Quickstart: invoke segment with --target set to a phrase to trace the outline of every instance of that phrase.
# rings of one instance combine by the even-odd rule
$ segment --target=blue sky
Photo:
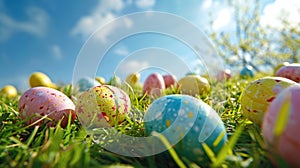
[[[209,12],[213,11],[212,16],[217,22],[213,27],[216,31],[232,29],[232,10],[223,4],[223,1],[213,0],[192,0],[188,1],[176,0],[100,0],[80,1],[66,0],[62,1],[54,0],[29,0],[25,1],[13,0],[0,0],[0,87],[11,83],[21,90],[28,88],[28,79],[31,73],[36,71],[40,71],[48,74],[53,81],[57,83],[71,83],[73,71],[77,56],[84,44],[96,29],[118,17],[126,14],[130,14],[134,12],[153,11],[159,11],[175,14],[184,18],[203,30],[208,30],[208,16]],[[146,34],[132,36],[121,41],[111,48],[97,72],[97,76],[103,76],[108,80],[114,72],[109,66],[116,66],[116,64],[126,57],[146,48],[163,48],[180,57],[188,57],[193,58],[193,52],[189,48],[177,41],[169,37],[157,34],[145,33]],[[266,22],[271,20],[269,15],[273,12],[277,10],[280,3],[287,2],[282,0],[271,1],[269,0],[264,3],[266,11],[263,12]],[[128,70],[133,67],[148,65],[150,60],[146,58],[144,60],[140,59],[132,60],[122,67],[122,72]],[[109,32],[113,34],[119,32]],[[163,62],[168,60],[159,60]]]

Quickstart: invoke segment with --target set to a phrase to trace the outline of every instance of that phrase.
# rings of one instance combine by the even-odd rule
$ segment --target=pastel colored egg
[[[148,94],[153,96],[157,96],[161,94],[161,92],[165,89],[165,85],[164,80],[161,74],[156,73],[152,73],[154,74],[149,75],[146,79],[143,86],[143,94]]]
[[[209,92],[210,88],[210,87],[209,83],[207,79],[198,75],[189,75],[184,77],[178,81],[178,84],[183,94],[185,94],[193,96],[200,95],[200,96]]]
[[[68,124],[68,118],[71,113],[73,121],[75,118],[75,106],[73,103],[66,95],[59,91],[51,88],[45,87],[35,87],[26,91],[21,97],[19,101],[18,106],[21,118],[27,120],[27,124],[32,124],[39,120],[44,116],[48,115],[47,118],[54,120],[49,122],[47,119],[43,119],[35,124],[33,125],[43,125],[41,124],[48,121],[47,126],[55,126],[58,121],[61,120],[61,126],[64,127]]]
[[[292,85],[298,84],[297,83],[291,80],[285,78],[279,77],[265,77],[254,81],[247,85],[243,92],[241,96],[241,106],[244,116],[255,123],[259,125],[261,125],[265,111],[266,111],[269,105],[276,97],[282,90]]]
[[[231,71],[228,69],[224,69],[226,70],[222,70],[217,73],[217,80],[220,81],[227,80],[231,78]]]
[[[299,85],[297,86],[292,86],[282,91],[274,100],[270,105],[264,117],[262,129],[262,133],[265,141],[266,146],[268,150],[271,161],[277,166],[281,165],[281,167],[300,167],[300,163],[299,159],[300,153],[300,138],[299,134],[300,126],[300,108],[299,104],[300,100],[300,89]]]
[[[29,79],[29,83],[30,87],[36,87],[41,86],[48,87],[56,89],[57,87],[56,85],[52,83],[51,79],[44,73],[40,72],[35,72],[33,73],[32,73]]]
[[[289,62],[284,62],[282,63],[277,65],[274,69],[274,75],[276,75],[276,73],[281,67],[289,65]]]
[[[224,124],[218,114],[207,104],[200,100],[188,95],[181,95],[169,95],[161,97],[152,102],[146,112],[144,118],[146,135],[149,136],[153,133],[153,131],[161,133],[166,137],[169,142],[175,149],[178,154],[200,164],[205,162],[208,159],[205,151],[203,147],[204,143],[212,149],[217,154],[227,140],[227,135],[225,129]]]
[[[14,86],[10,85],[7,85],[5,86],[1,89],[0,94],[4,96],[9,98],[13,98],[17,96],[18,93],[17,90]]]
[[[95,87],[91,89],[87,92],[85,92],[79,96],[77,101],[76,108],[76,112],[79,120],[84,127],[103,127],[114,126],[124,121],[128,113],[130,112],[131,104],[129,97],[122,89],[109,85],[101,85]]]
[[[253,78],[254,76],[253,67],[249,65],[246,66],[241,70],[240,75],[241,78]]]
[[[300,63],[295,63],[291,64],[288,65],[284,66],[283,66],[277,71],[275,76],[284,77],[292,80],[298,83],[299,81],[300,83]]]
[[[140,74],[138,73],[131,73],[133,74],[128,75],[126,79],[126,81],[129,85],[134,86],[134,85],[138,84],[140,78]]]
[[[100,84],[104,85],[105,83],[105,79],[102,77],[96,77],[95,80],[97,80]]]
[[[173,75],[163,75],[164,82],[165,84],[165,88],[171,87],[171,86],[176,84],[176,80],[177,81],[175,76]]]
[[[76,84],[76,85],[78,88],[80,92],[87,91],[87,90],[96,86],[100,85],[100,83],[96,80],[92,78],[88,77],[83,77],[85,78],[81,78]]]

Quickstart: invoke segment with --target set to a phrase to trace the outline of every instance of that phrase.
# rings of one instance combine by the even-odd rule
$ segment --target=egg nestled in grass
[[[282,90],[292,85],[297,85],[297,83],[291,80],[285,78],[279,77],[265,77],[254,81],[247,85],[244,90],[241,96],[241,105],[242,111],[246,118],[247,118],[255,123],[259,125],[261,125],[263,118],[265,112],[270,104]]]
[[[93,88],[86,92],[83,92],[78,98],[76,106],[76,111],[78,118],[84,127],[103,127],[114,126],[123,122],[130,111],[131,105],[129,96],[121,89],[117,87],[109,85],[100,85]]]
[[[189,75],[182,78],[178,81],[178,84],[183,94],[191,95],[192,96],[197,96],[195,95],[201,96],[208,93],[210,91],[210,87],[209,83],[207,79],[198,75]]]
[[[66,95],[59,91],[51,88],[45,87],[35,87],[26,91],[21,97],[18,104],[18,108],[20,113],[21,118],[27,121],[27,124],[41,125],[47,121],[47,126],[56,126],[57,122],[61,120],[61,126],[64,127],[67,125],[69,115],[71,115],[72,122],[76,117],[75,112],[75,105]],[[46,119],[41,119],[44,117]]]
[[[7,85],[5,86],[1,89],[0,94],[6,97],[10,98],[14,98],[16,97],[18,93],[16,88],[12,85]]]
[[[167,139],[174,147],[180,156],[184,156],[193,161],[199,163],[208,159],[204,148],[208,146],[211,150],[217,154],[226,141],[227,140],[227,136],[223,122],[216,112],[207,104],[200,100],[188,95],[167,95],[157,99],[151,103],[145,114],[145,127],[146,133],[149,137],[153,131],[163,133]]]
[[[294,64],[290,64],[283,66],[277,70],[275,76],[277,76],[287,78],[294,81],[298,83],[300,82],[300,63],[292,63]]]
[[[282,167],[300,167],[300,163],[299,159],[300,153],[300,138],[299,134],[300,126],[300,108],[299,104],[300,100],[300,88],[299,84],[294,86],[291,86],[282,91],[274,100],[270,105],[264,117],[262,129],[262,132],[269,155],[268,155],[275,166]]]

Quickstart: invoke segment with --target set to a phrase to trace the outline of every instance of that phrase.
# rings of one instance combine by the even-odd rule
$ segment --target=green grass
[[[173,149],[154,156],[136,158],[121,156],[108,151],[103,148],[108,141],[100,141],[96,144],[93,140],[93,136],[87,135],[78,120],[72,123],[69,121],[67,127],[63,129],[59,126],[52,128],[47,128],[45,125],[33,127],[29,127],[18,117],[18,98],[10,99],[4,97],[0,95],[0,167],[103,167],[204,167],[273,167],[267,157],[260,128],[256,125],[243,118],[240,106],[240,96],[246,85],[254,79],[242,80],[236,78],[224,83],[212,83],[212,93],[198,98],[212,106],[220,115],[225,125],[229,140],[219,153],[215,154],[208,148],[206,150],[209,160],[202,163],[195,163],[177,153]],[[133,106],[132,115],[135,119],[128,119],[116,128],[119,132],[134,136],[145,136],[142,120],[143,113],[146,109],[153,99],[137,94],[139,95],[130,95]],[[59,89],[71,97],[71,87],[67,85]],[[173,88],[166,91],[166,94],[178,93],[180,92]],[[108,136],[108,132],[102,131],[102,137]],[[118,138],[110,136],[111,140],[115,140]],[[160,137],[164,143],[164,138]]]

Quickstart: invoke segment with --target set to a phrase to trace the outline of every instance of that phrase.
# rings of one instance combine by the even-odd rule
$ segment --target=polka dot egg
[[[19,101],[18,106],[21,118],[27,120],[27,124],[37,123],[33,125],[43,125],[41,124],[48,121],[47,126],[55,126],[58,121],[61,120],[61,126],[63,127],[67,126],[69,114],[73,115],[72,116],[72,120],[76,119],[75,118],[75,106],[73,103],[66,95],[59,91],[51,88],[45,87],[35,87],[26,91],[21,97]],[[47,118],[54,120],[49,122],[51,120],[45,119],[41,119],[42,117],[48,115]]]
[[[216,154],[218,152],[227,140],[227,136],[223,122],[215,111],[208,105],[202,101],[191,96],[185,95],[168,95],[155,100],[152,104],[151,104],[146,112],[144,120],[145,120],[145,125],[146,133],[149,137],[153,131],[161,133],[165,133],[165,136],[179,154],[188,158],[191,160],[199,163],[207,159],[203,146],[205,142]]]
[[[241,105],[243,113],[245,117],[257,124],[261,125],[264,114],[267,109],[269,105],[282,90],[292,85],[297,84],[297,83],[291,80],[285,78],[279,77],[265,77],[259,79],[252,82],[245,88],[241,97]]]
[[[77,115],[80,121],[84,127],[100,127],[115,126],[115,124],[118,124],[125,120],[126,115],[128,114],[130,110],[131,104],[130,100],[128,96],[122,89],[109,85],[100,85],[93,88],[87,92],[82,93],[78,98],[76,109]]]
[[[300,100],[300,89],[299,85],[289,87],[281,92],[274,100],[270,105],[264,117],[264,123],[263,121],[262,131],[266,146],[268,150],[270,158],[274,165],[282,167],[300,167],[299,157],[300,155],[300,139],[299,135],[300,125],[300,108],[299,104]]]

